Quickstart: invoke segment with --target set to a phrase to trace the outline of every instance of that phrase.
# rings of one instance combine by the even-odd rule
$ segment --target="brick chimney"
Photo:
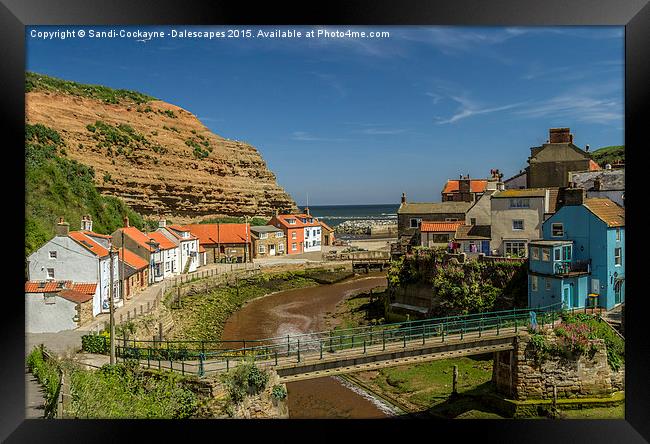
[[[55,229],[56,235],[57,236],[61,237],[62,236],[68,236],[69,232],[69,223],[65,222],[63,217],[60,217]]]
[[[466,193],[470,192],[471,186],[470,188],[471,179],[469,179],[469,175],[459,180],[459,191],[462,193]]]
[[[566,188],[564,191],[564,205],[571,206],[575,206],[584,204],[585,193],[583,188]]]
[[[165,218],[161,218],[160,220],[159,218],[159,228],[163,228],[166,227],[166,220]]]
[[[600,191],[601,189],[601,180],[600,178],[596,178],[594,181],[593,187],[594,191]]]
[[[92,231],[92,223],[91,216],[89,215],[84,215],[83,217],[82,215],[81,226],[81,230],[84,231]]]
[[[125,215],[123,221],[123,225],[125,228],[130,226],[129,224],[129,220],[128,216]]]
[[[407,202],[406,196],[405,192],[403,192],[401,198],[401,203],[403,204]]]
[[[570,132],[570,128],[550,128],[549,131],[549,143],[573,143],[573,136]]]

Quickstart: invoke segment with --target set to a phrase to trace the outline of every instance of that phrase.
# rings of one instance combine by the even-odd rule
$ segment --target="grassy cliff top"
[[[25,89],[26,93],[33,91],[48,91],[95,99],[114,104],[125,102],[144,103],[157,99],[151,96],[134,91],[123,89],[115,89],[99,85],[82,84],[32,72],[26,72],[25,85]]]
[[[606,146],[608,147],[603,147],[592,152],[592,157],[599,165],[603,166],[608,163],[611,164],[621,161],[625,160],[625,146]]]

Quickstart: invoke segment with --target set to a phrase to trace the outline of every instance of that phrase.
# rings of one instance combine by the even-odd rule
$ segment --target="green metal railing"
[[[124,341],[116,346],[116,356],[123,359],[135,359],[151,368],[166,369],[202,376],[208,373],[227,371],[241,360],[248,359],[262,366],[277,366],[281,362],[301,362],[306,355],[315,356],[321,361],[326,354],[332,355],[341,351],[356,349],[365,355],[370,347],[376,350],[386,350],[387,345],[399,343],[406,349],[408,343],[426,345],[427,341],[438,341],[442,343],[449,340],[449,336],[456,335],[462,340],[471,333],[480,338],[486,335],[499,336],[503,329],[514,328],[515,332],[529,325],[530,313],[535,311],[538,325],[551,324],[558,320],[561,303],[548,306],[534,309],[516,309],[410,321],[374,326],[315,332],[262,339],[231,341],[160,341],[155,346],[141,347],[140,343],[148,343],[154,341]],[[240,348],[226,348],[232,344],[242,344]],[[187,348],[187,344],[197,344],[201,347]],[[210,344],[216,344],[216,348],[210,348]]]

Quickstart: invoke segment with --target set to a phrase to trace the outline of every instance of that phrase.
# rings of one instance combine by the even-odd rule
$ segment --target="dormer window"
[[[292,225],[296,224],[296,220],[294,219],[287,219],[287,223],[291,225]]]

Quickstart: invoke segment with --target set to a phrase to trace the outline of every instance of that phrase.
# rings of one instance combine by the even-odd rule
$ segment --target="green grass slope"
[[[613,164],[621,161],[624,162],[625,160],[625,146],[608,146],[599,149],[592,152],[592,157],[602,168],[607,164]]]
[[[65,158],[65,143],[56,131],[40,124],[34,125],[26,124],[25,155],[25,190],[26,194],[25,221],[25,253],[26,257],[53,237],[55,233],[55,227],[59,217],[63,217],[70,225],[71,230],[80,230],[81,216],[87,214],[91,215],[93,222],[93,231],[107,235],[122,226],[124,214],[128,216],[132,225],[142,229],[145,223],[142,217],[127,206],[118,198],[100,195],[93,183],[94,170],[75,161]]]

